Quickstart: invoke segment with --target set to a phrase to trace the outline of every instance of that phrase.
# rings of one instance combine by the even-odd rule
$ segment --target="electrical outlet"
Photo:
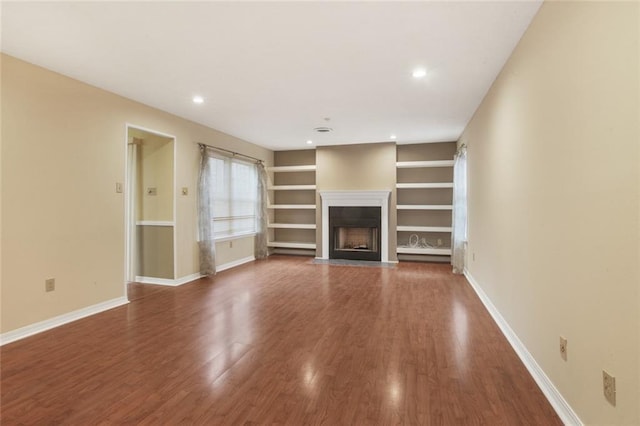
[[[188,187],[182,187],[181,192],[183,196],[187,196],[188,194]]]
[[[229,248],[233,248],[233,241],[229,241]]]
[[[157,188],[155,187],[148,187],[146,192],[148,196],[156,196],[157,194]]]
[[[45,291],[47,292],[51,292],[55,290],[55,278],[45,279]]]
[[[560,336],[560,352],[561,358],[565,361],[567,361],[567,339],[562,336]]]
[[[122,183],[118,182],[116,182],[116,187],[115,185],[116,193],[122,193],[123,191]]]
[[[603,369],[603,390],[605,398],[611,405],[616,406],[616,392],[615,377],[609,374]]]

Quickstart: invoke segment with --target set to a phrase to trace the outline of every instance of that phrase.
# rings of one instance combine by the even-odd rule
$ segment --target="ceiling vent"
[[[315,131],[319,133],[328,133],[334,130],[328,127],[316,127],[318,128],[314,128],[314,132]]]

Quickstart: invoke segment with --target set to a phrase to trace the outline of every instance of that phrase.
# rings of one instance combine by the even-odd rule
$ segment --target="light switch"
[[[122,183],[118,182],[116,182],[116,193],[121,193],[123,192]]]

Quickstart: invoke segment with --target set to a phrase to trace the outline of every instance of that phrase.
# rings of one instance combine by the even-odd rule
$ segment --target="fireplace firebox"
[[[329,258],[334,259],[343,259],[381,261],[381,234],[380,230],[381,224],[381,207],[365,207],[331,206],[329,210]]]

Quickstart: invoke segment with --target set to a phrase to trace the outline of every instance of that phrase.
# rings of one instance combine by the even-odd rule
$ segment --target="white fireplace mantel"
[[[329,207],[337,206],[350,207],[377,206],[381,207],[381,262],[389,262],[389,205],[388,207],[390,191],[386,190],[381,191],[319,191],[321,198],[322,209],[321,213],[322,217],[322,255],[321,259],[329,259]]]

